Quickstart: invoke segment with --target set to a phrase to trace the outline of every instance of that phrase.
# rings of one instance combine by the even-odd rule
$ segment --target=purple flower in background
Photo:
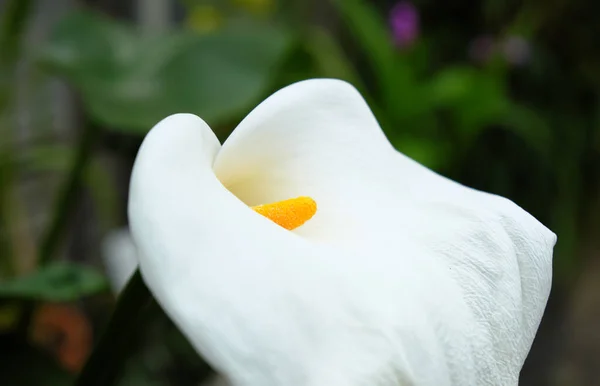
[[[521,36],[510,36],[504,39],[498,39],[489,35],[483,35],[472,40],[469,46],[469,56],[475,63],[483,64],[491,60],[495,55],[499,54],[510,64],[514,66],[520,66],[524,65],[530,60],[531,54],[531,47],[529,42]]]
[[[410,47],[416,40],[419,34],[419,15],[418,11],[414,5],[407,1],[403,1],[396,4],[391,10],[389,19],[394,40],[397,46],[404,48]]]
[[[530,45],[528,41],[522,37],[518,36],[511,36],[504,41],[502,47],[503,54],[508,63],[517,66],[525,65],[529,61],[531,54],[531,49]]]
[[[469,56],[474,62],[482,64],[488,62],[493,56],[496,49],[496,45],[494,37],[487,35],[482,35],[472,40],[469,46]]]

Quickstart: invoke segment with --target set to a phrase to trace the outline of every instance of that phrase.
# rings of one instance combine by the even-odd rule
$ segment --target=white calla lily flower
[[[438,175],[394,150],[359,92],[343,81],[322,79],[296,83],[273,94],[247,116],[222,146],[206,123],[192,114],[177,114],[164,119],[151,130],[141,146],[132,174],[129,209],[131,231],[140,254],[139,261],[143,278],[162,307],[201,354],[235,386],[516,385],[521,368],[531,346],[550,291],[552,250],[557,236],[508,199],[470,189]],[[255,206],[270,203],[274,216]]]

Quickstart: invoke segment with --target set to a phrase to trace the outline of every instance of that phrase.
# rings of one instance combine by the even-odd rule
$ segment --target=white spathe
[[[507,199],[470,189],[440,176],[393,150],[364,100],[354,88],[343,81],[319,79],[296,83],[277,92],[251,111],[222,146],[206,123],[192,114],[177,114],[164,119],[151,130],[139,151],[132,176],[129,207],[130,227],[138,247],[141,273],[155,297],[195,348],[235,386],[284,386],[517,385],[519,373],[535,335],[550,291],[552,250],[557,237],[529,214]],[[311,196],[318,204],[316,216],[295,231],[287,231],[247,207],[299,196]]]

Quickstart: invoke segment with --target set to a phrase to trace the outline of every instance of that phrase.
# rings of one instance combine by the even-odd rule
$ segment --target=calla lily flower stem
[[[157,303],[153,301],[153,297],[143,281],[140,273],[137,269],[119,297],[117,304],[112,316],[95,349],[75,382],[75,386],[110,386],[114,383],[129,355],[135,347],[135,341],[138,336],[136,333],[143,324],[143,319],[152,307],[159,307]]]

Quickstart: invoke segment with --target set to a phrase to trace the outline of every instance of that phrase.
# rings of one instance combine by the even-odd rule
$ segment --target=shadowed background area
[[[134,252],[121,230],[126,226],[127,189],[133,160],[144,135],[158,121],[171,113],[188,112],[203,117],[223,141],[238,122],[272,91],[306,78],[331,77],[350,81],[364,95],[394,147],[435,171],[469,186],[509,197],[559,235],[555,253],[553,290],[540,330],[521,376],[521,386],[585,386],[600,385],[600,102],[598,90],[600,85],[600,3],[590,0],[463,0],[457,1],[323,0],[0,0],[0,355],[0,385],[70,385],[86,361],[115,308],[116,293],[124,286],[134,266]],[[210,371],[154,302],[128,320],[135,325],[113,384],[134,386],[199,385]]]

